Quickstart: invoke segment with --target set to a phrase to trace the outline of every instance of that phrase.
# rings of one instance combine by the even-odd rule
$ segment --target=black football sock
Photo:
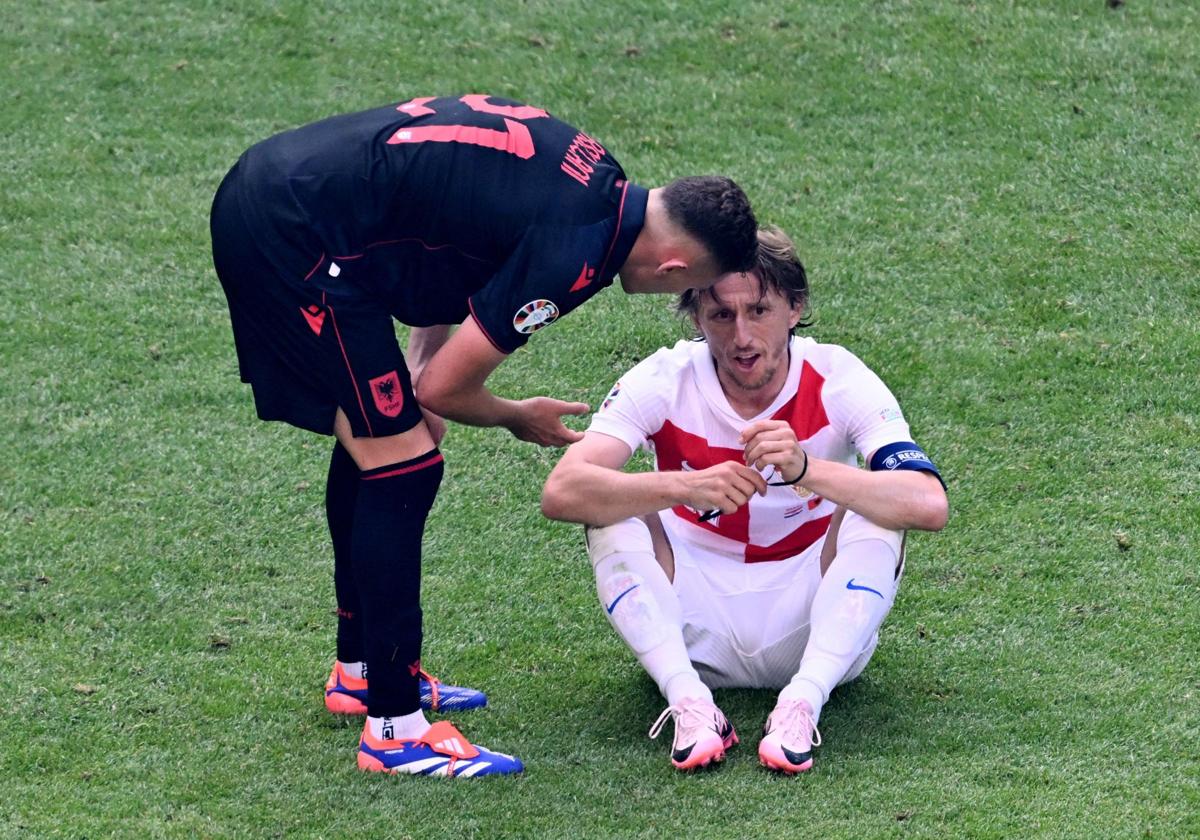
[[[361,611],[353,573],[351,541],[360,472],[350,455],[340,443],[335,443],[330,462],[326,486],[325,507],[334,553],[334,581],[337,605],[338,624],[337,631],[337,660],[347,663],[361,662],[365,655],[362,633]]]
[[[414,459],[361,472],[351,541],[354,572],[361,609],[368,681],[368,715],[375,717],[399,717],[419,710],[418,675],[422,635],[422,616],[420,602],[421,545],[425,523],[442,478],[444,468],[441,453],[436,448]]]

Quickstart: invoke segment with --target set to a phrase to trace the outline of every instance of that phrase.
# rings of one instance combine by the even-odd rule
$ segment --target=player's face
[[[790,332],[803,315],[800,309],[789,304],[785,296],[773,289],[764,293],[756,274],[733,273],[724,276],[709,292],[701,295],[695,324],[708,343],[716,365],[718,377],[726,391],[734,398],[755,396],[769,392],[770,399],[782,388],[787,375]]]

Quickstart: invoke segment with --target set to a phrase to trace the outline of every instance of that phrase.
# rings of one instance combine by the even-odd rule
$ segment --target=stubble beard
[[[727,372],[733,384],[740,390],[749,394],[758,391],[770,382],[776,374],[779,368],[778,365],[767,369],[758,379],[752,382],[748,382],[743,379],[739,371],[731,365],[727,367]]]

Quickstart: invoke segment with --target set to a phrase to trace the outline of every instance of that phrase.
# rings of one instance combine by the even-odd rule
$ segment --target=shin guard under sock
[[[839,684],[869,645],[893,604],[897,585],[895,574],[897,551],[893,543],[877,539],[869,539],[838,546],[838,552],[818,586],[812,605],[810,635],[798,672],[780,694],[780,700],[807,700],[813,711],[815,724],[832,690]]]
[[[587,541],[596,576],[598,595],[611,625],[631,649],[668,702],[673,705],[686,698],[712,702],[711,691],[704,685],[690,660],[683,637],[682,612],[677,595],[655,556],[649,530],[643,521],[634,517],[604,528],[587,528]]]

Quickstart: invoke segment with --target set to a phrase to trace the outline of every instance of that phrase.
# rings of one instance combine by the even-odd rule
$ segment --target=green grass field
[[[0,167],[0,330],[0,664],[0,837],[1200,837],[1200,470],[1200,191],[1200,7],[1190,2],[1081,2],[589,3],[506,0],[486,5],[268,2],[56,0],[0,4]],[[871,668],[826,707],[815,771],[797,779],[771,777],[756,764],[757,732],[774,701],[770,691],[717,694],[744,739],[720,770],[684,778],[669,767],[666,745],[644,737],[663,702],[602,618],[577,529],[540,518],[539,489],[555,458],[497,431],[454,427],[444,444],[449,470],[426,539],[426,665],[447,679],[488,689],[493,708],[457,720],[479,742],[523,757],[525,777],[465,783],[363,776],[353,765],[358,725],[326,715],[319,692],[333,655],[333,588],[321,498],[329,441],[255,418],[249,392],[238,380],[225,303],[210,263],[207,212],[216,184],[244,148],[271,133],[334,113],[443,92],[486,92],[526,99],[587,130],[613,150],[634,180],[653,186],[681,174],[726,172],[746,187],[760,216],[795,235],[813,280],[817,337],[849,346],[884,376],[951,485],[952,521],[944,533],[912,537],[908,573]],[[630,364],[683,333],[664,300],[609,291],[513,356],[491,382],[499,393],[599,400]]]

